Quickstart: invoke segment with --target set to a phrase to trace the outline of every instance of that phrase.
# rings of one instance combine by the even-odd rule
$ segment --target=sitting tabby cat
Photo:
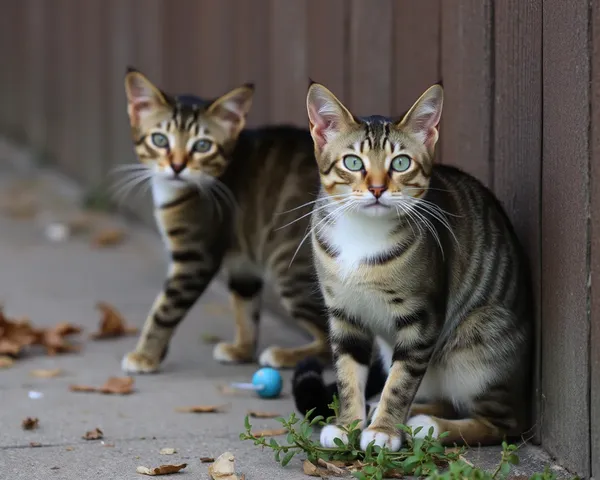
[[[356,118],[323,85],[311,84],[306,102],[322,185],[320,196],[325,206],[312,214],[312,242],[319,279],[329,313],[332,346],[335,360],[337,385],[324,385],[320,365],[309,359],[298,366],[293,383],[296,405],[304,413],[313,406],[327,416],[327,404],[337,392],[340,400],[340,414],[336,425],[327,425],[321,432],[321,445],[334,448],[334,438],[348,442],[342,427],[358,419],[362,430],[360,443],[363,450],[371,442],[397,451],[401,445],[400,423],[425,427],[416,435],[423,438],[432,426],[434,434],[450,431],[443,443],[497,443],[505,436],[522,433],[528,419],[526,413],[532,334],[532,301],[526,259],[509,221],[495,196],[476,179],[458,169],[433,163],[443,100],[443,87],[435,85],[425,92],[399,122],[379,116]],[[367,424],[365,396],[382,395]],[[373,360],[375,345],[381,358]]]
[[[321,355],[329,352],[325,308],[317,285],[309,245],[296,251],[307,230],[311,208],[319,187],[318,173],[314,165],[313,145],[308,131],[285,126],[243,130],[253,95],[253,86],[242,86],[210,102],[193,96],[172,96],[163,92],[138,71],[129,68],[125,81],[132,135],[140,165],[124,167],[134,172],[133,182],[150,179],[157,222],[170,255],[168,274],[164,287],[153,304],[135,350],[124,357],[121,368],[128,372],[155,372],[165,356],[174,330],[223,265],[228,274],[236,327],[234,343],[220,343],[215,346],[213,358],[224,363],[252,361],[255,353],[263,277],[270,275],[287,311],[315,340],[297,348],[270,347],[261,353],[259,363],[276,367],[292,367],[308,355]]]

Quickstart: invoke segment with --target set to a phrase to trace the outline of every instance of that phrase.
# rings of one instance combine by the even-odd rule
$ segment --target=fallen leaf
[[[103,447],[110,448],[111,448],[115,446],[115,444],[103,443]]]
[[[109,229],[101,230],[94,235],[92,239],[92,246],[99,248],[113,246],[117,245],[123,242],[125,238],[125,233],[122,229],[114,228]]]
[[[62,371],[62,369],[58,368],[54,369],[36,369],[31,371],[30,374],[31,376],[39,378],[52,378],[61,375]]]
[[[22,428],[25,430],[30,430],[37,429],[39,425],[39,419],[35,417],[26,417],[22,422]]]
[[[176,453],[176,450],[173,448],[162,448],[159,453],[162,455],[171,455]]]
[[[37,447],[41,447],[42,444],[38,442],[30,442],[29,446],[33,448]]]
[[[75,335],[81,333],[81,328],[66,322],[62,322],[54,327],[41,329],[36,330],[37,337],[36,338],[35,344],[45,347],[48,355],[53,356],[59,353],[75,352],[80,350],[79,346],[68,343],[64,337]]]
[[[93,429],[95,430],[87,431],[82,437],[83,439],[88,440],[95,440],[102,439],[103,437],[103,431],[98,428]]]
[[[158,475],[163,475],[167,474],[176,473],[183,469],[187,467],[187,464],[182,464],[178,465],[160,465],[159,467],[151,468],[140,466],[137,467],[136,472],[142,474],[153,476]]]
[[[327,472],[322,469],[320,469],[311,462],[308,460],[304,460],[303,465],[303,473],[306,475],[316,477],[323,477],[325,473]]]
[[[110,377],[103,386],[97,387],[82,385],[70,385],[69,390],[75,392],[96,392],[106,394],[119,394],[124,395],[133,393],[134,378],[129,376],[127,377]]]
[[[241,474],[240,478],[238,479],[241,480],[245,480],[246,476],[245,478],[245,474]]]
[[[258,438],[270,436],[279,436],[288,433],[288,430],[284,428],[281,428],[277,429],[268,429],[252,432],[252,435]]]
[[[90,337],[97,340],[99,339],[114,338],[129,335],[136,334],[139,330],[135,327],[126,326],[126,322],[124,318],[118,310],[110,304],[103,302],[98,302],[96,308],[101,311],[102,316],[100,323],[99,331],[91,335]]]
[[[208,333],[205,333],[201,335],[201,339],[203,343],[208,344],[215,344],[221,341],[220,337],[216,335]]]
[[[180,407],[176,408],[176,412],[187,413],[220,413],[224,411],[227,407],[226,405],[198,405],[194,406],[186,407]]]
[[[238,480],[238,477],[235,473],[235,456],[230,452],[225,452],[218,457],[215,462],[209,465],[208,470],[211,479],[216,480]]]
[[[332,463],[326,461],[321,458],[319,458],[317,462],[319,466],[325,468],[327,472],[337,475],[343,475],[347,472],[346,471]]]
[[[0,358],[0,368],[7,368],[11,367],[14,363],[14,359],[11,357],[3,355],[1,355]]]
[[[201,457],[200,460],[201,463],[212,463],[216,460],[212,457]]]
[[[74,449],[74,447],[66,447],[65,450],[68,451],[73,451]]]
[[[259,418],[266,419],[280,417],[281,415],[277,413],[273,412],[267,412],[252,410],[251,410],[247,412],[249,416],[255,418]]]

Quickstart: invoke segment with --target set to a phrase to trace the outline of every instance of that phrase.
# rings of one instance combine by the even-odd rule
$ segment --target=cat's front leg
[[[374,413],[370,425],[361,434],[360,447],[365,450],[373,440],[375,445],[388,448],[393,451],[397,451],[401,446],[401,433],[396,426],[405,422],[415,395],[428,366],[437,338],[432,327],[431,315],[424,310],[407,317],[396,319],[396,325],[398,329],[392,359],[392,364],[378,405]]]
[[[127,354],[122,361],[122,370],[128,373],[152,373],[157,371],[160,364],[166,355],[170,340],[177,326],[204,291],[218,270],[218,266],[207,264],[206,257],[193,251],[185,252],[172,252],[173,260],[163,289],[156,298],[146,319],[135,350]]]
[[[374,340],[373,336],[349,316],[339,310],[330,310],[330,328],[331,340],[334,357],[340,407],[336,424],[326,426],[321,430],[320,441],[323,447],[335,447],[335,437],[345,443],[349,442],[346,432],[340,427],[346,427],[355,421],[359,420],[358,428],[363,429],[366,418],[365,391]]]

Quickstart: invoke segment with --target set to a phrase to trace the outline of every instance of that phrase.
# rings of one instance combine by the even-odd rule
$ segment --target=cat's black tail
[[[317,359],[311,357],[299,362],[295,370],[292,381],[292,392],[297,410],[303,415],[314,408],[313,417],[320,415],[326,418],[334,415],[334,411],[330,409],[328,405],[332,403],[334,395],[337,395],[337,386],[335,383],[325,384],[323,377],[323,364]],[[387,375],[379,361],[375,361],[370,367],[367,382],[365,396],[368,399],[382,391]]]

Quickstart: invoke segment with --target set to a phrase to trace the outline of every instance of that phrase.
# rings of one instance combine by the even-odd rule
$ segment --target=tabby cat
[[[170,256],[167,279],[148,315],[136,348],[122,359],[122,369],[130,373],[155,372],[164,358],[174,330],[222,267],[227,272],[235,319],[235,338],[232,343],[220,343],[215,346],[214,357],[217,361],[234,363],[252,361],[255,354],[263,283],[267,276],[273,279],[275,288],[291,317],[314,338],[312,342],[296,348],[269,347],[261,353],[258,363],[275,367],[293,367],[304,357],[329,353],[325,307],[317,283],[308,242],[298,248],[307,230],[310,212],[319,187],[318,171],[315,167],[312,141],[308,131],[287,126],[269,127],[253,130],[243,129],[253,96],[253,85],[244,85],[214,100],[206,100],[190,95],[170,95],[157,88],[140,72],[130,68],[124,78],[132,136],[140,164],[124,167],[134,175],[126,180],[132,184],[146,180],[151,182],[156,219]]]
[[[527,261],[507,216],[495,196],[476,179],[456,168],[433,163],[444,94],[440,84],[429,88],[399,121],[379,116],[356,118],[324,85],[312,84],[308,91],[307,108],[322,185],[320,197],[324,206],[312,214],[312,243],[318,276],[328,310],[337,385],[324,385],[319,364],[307,359],[297,367],[293,383],[296,406],[304,412],[314,406],[327,415],[327,404],[336,392],[341,403],[337,424],[322,428],[321,445],[334,448],[336,437],[347,443],[347,436],[341,427],[359,419],[362,449],[372,443],[398,451],[403,439],[396,425],[404,423],[413,428],[424,427],[416,437],[448,431],[443,443],[498,443],[503,437],[523,432],[529,419],[526,411],[532,347],[532,299]],[[379,404],[367,417],[365,399],[380,392]]]

